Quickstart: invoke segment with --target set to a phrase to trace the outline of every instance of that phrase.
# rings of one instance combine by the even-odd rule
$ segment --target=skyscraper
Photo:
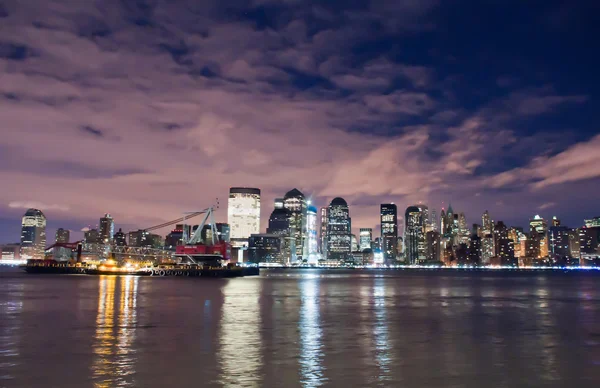
[[[441,254],[440,247],[441,249],[440,240],[440,234],[436,231],[431,230],[426,233],[426,258],[427,262],[434,263],[440,262],[440,252]]]
[[[328,260],[332,260],[341,262],[345,262],[349,260],[351,251],[351,222],[348,205],[344,199],[337,197],[332,200],[328,209],[328,228],[327,232],[328,242],[328,246],[327,250],[328,254]]]
[[[547,221],[538,215],[537,215],[532,219],[530,221],[530,232],[535,230],[539,237],[540,247],[539,258],[543,258],[548,257],[549,253],[548,228]]]
[[[571,256],[569,241],[569,233],[570,229],[565,226],[560,226],[561,223],[555,224],[556,219],[553,219],[553,225],[549,229],[549,254],[551,258],[555,261],[567,258]]]
[[[466,219],[465,214],[461,212],[458,216],[458,237],[459,243],[464,244],[469,244],[470,242],[470,231],[468,227]]]
[[[359,250],[358,240],[355,234],[351,234],[351,252],[358,252]]]
[[[318,248],[317,216],[317,209],[313,206],[308,206],[307,210],[306,227],[306,236],[305,249],[303,255],[303,260],[306,260],[308,264],[318,264],[319,259]]]
[[[468,252],[468,260],[470,265],[474,265],[476,266],[480,265],[482,258],[482,239],[475,233],[473,233],[470,238],[470,242]]]
[[[421,261],[425,260],[425,245],[424,222],[423,213],[418,205],[411,206],[406,209],[405,218],[405,236],[404,240],[405,246],[405,259],[406,263],[411,265],[420,263]]]
[[[360,228],[359,239],[359,251],[363,251],[367,249],[371,249],[371,243],[373,239],[372,234],[372,228]]]
[[[58,228],[56,232],[55,237],[55,243],[68,243],[70,239],[70,231],[62,228]]]
[[[327,257],[327,247],[328,241],[327,237],[328,221],[328,208],[323,206],[320,210],[320,217],[321,221],[320,228],[320,237],[319,235],[320,243],[320,253],[325,260]]]
[[[514,265],[514,242],[509,237],[509,230],[505,224],[501,221],[498,221],[494,228],[494,232],[496,251],[496,255],[500,258],[502,265]]]
[[[303,193],[295,188],[285,194],[283,201],[283,205],[290,212],[290,232],[292,239],[292,244],[291,251],[292,257],[291,261],[293,262],[301,258],[303,252],[304,242],[306,235],[307,202]]]
[[[46,244],[46,218],[42,211],[37,209],[28,209],[22,219],[21,242],[21,259],[44,259]]]
[[[119,228],[118,232],[114,234],[113,239],[116,246],[125,246],[127,245],[126,238],[126,234],[121,230],[123,229]]]
[[[233,187],[230,191],[228,203],[228,223],[230,226],[230,240],[233,247],[241,247],[247,245],[250,234],[258,234],[260,230],[260,189],[255,188]]]
[[[105,214],[105,216],[100,219],[99,226],[99,230],[101,242],[105,244],[109,244],[113,241],[114,229],[114,221],[110,214]]]
[[[490,263],[490,259],[495,256],[495,251],[493,229],[494,231],[493,222],[487,210],[482,214],[481,237],[481,241],[482,249],[481,258],[482,256],[481,262],[483,265],[487,265]]]
[[[382,250],[387,264],[390,264],[391,262],[396,260],[397,252],[397,239],[398,235],[397,214],[397,206],[394,204],[381,204],[380,209],[380,215]]]

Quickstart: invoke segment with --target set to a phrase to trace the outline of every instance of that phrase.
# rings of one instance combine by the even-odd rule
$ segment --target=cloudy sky
[[[600,112],[598,44],[600,29],[592,19],[600,10],[596,1],[428,0],[317,1],[303,0],[127,0],[0,0],[0,242],[18,241],[20,217],[28,206],[39,207],[49,218],[50,233],[59,226],[77,230],[96,223],[102,214],[109,211],[123,228],[145,227],[178,217],[182,212],[206,208],[218,198],[225,205],[229,186],[254,186],[263,190],[263,227],[275,198],[296,186],[322,207],[337,195],[348,200],[354,228],[378,226],[378,204],[392,200],[402,209],[420,201],[437,210],[451,202],[455,210],[465,212],[469,223],[480,222],[480,214],[487,208],[495,219],[523,227],[536,212],[546,217],[556,215],[572,226],[581,225],[584,217],[600,215],[597,194],[600,189]],[[217,218],[226,220],[226,208],[222,205]]]

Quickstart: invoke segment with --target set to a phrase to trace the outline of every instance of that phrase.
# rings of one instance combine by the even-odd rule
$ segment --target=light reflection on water
[[[221,384],[225,387],[261,387],[260,372],[262,365],[262,360],[260,330],[261,322],[259,306],[260,286],[258,279],[238,279],[242,281],[229,281],[223,289],[225,299],[223,304],[220,325],[219,339],[220,349],[217,355],[222,372]]]
[[[101,388],[134,386],[134,382],[131,376],[135,373],[136,351],[133,345],[135,339],[137,320],[137,293],[139,277],[129,276],[122,277],[102,275],[99,279],[99,286],[98,305],[96,321],[96,330],[92,347],[95,357],[92,364],[92,376],[96,387]]]
[[[319,292],[319,280],[313,277],[302,281],[300,286],[301,296],[301,306],[299,326],[301,344],[300,365],[302,380],[302,385],[306,387],[317,387],[327,383],[324,377],[323,360],[324,355],[323,352],[321,339],[322,335],[321,323],[319,317],[319,305],[320,301]]]
[[[338,387],[521,387],[596,387],[600,378],[600,283],[597,277],[531,275],[525,276],[414,274],[381,277],[352,272],[265,271],[260,277],[237,279],[168,279],[103,276],[52,277],[21,275],[0,279],[0,387],[135,387]]]

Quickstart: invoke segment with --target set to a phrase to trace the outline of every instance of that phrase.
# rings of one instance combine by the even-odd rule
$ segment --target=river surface
[[[302,270],[263,270],[261,276],[238,279],[156,278],[126,276],[30,275],[13,270],[0,269],[0,387],[449,387],[600,387],[600,276],[588,274],[505,273]]]

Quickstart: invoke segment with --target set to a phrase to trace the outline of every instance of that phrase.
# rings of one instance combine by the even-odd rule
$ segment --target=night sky
[[[95,224],[106,211],[114,215],[117,226],[126,229],[151,226],[221,201],[217,219],[225,221],[229,186],[257,187],[263,190],[262,223],[265,228],[273,199],[296,187],[312,198],[315,205],[324,206],[337,195],[349,202],[353,228],[378,226],[380,202],[396,202],[402,214],[407,206],[421,201],[438,210],[451,201],[454,211],[465,211],[468,223],[481,222],[481,213],[488,208],[494,219],[524,227],[532,215],[559,216],[568,226],[581,226],[584,218],[599,215],[600,167],[600,83],[598,49],[600,3],[596,1],[506,0],[308,1],[166,0],[160,1],[0,0],[0,242],[18,242],[21,216],[28,207],[41,208],[49,219],[49,235],[59,226],[76,230]]]

